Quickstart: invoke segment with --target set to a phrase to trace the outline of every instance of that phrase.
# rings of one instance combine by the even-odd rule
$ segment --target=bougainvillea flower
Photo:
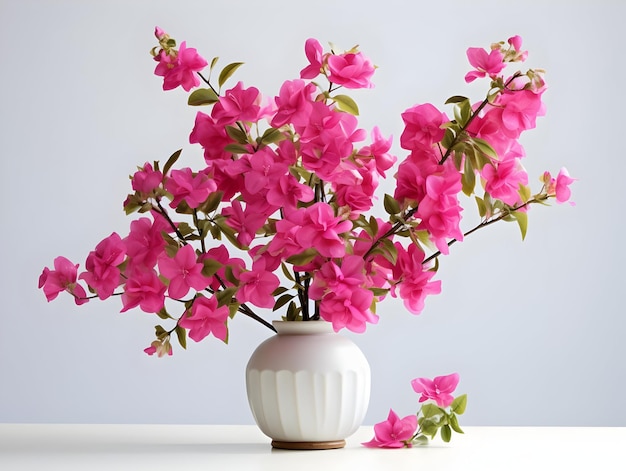
[[[251,270],[242,272],[239,276],[241,285],[237,293],[237,300],[241,303],[249,302],[258,307],[267,308],[273,308],[275,301],[272,295],[273,291],[280,285],[280,281],[275,274],[265,269],[266,264],[265,259],[259,259],[253,263]]]
[[[444,136],[445,130],[441,127],[447,119],[445,115],[430,103],[427,103],[411,107],[401,114],[405,127],[401,135],[400,140],[401,147],[408,150],[413,150],[420,147],[430,147],[433,143],[441,141]]]
[[[488,53],[484,49],[472,47],[467,49],[467,57],[471,65],[476,69],[467,73],[465,77],[465,80],[468,84],[478,78],[481,78],[486,76],[495,77],[506,65],[503,61],[504,57],[501,51],[497,49],[493,49]]]
[[[568,201],[571,196],[571,191],[569,185],[575,181],[576,179],[570,177],[568,172],[566,168],[561,168],[557,176],[556,180],[555,191],[556,199],[558,203],[562,203]]]
[[[103,300],[111,296],[117,286],[119,286],[121,281],[119,265],[125,260],[126,252],[126,246],[119,235],[114,232],[108,237],[102,240],[88,256],[85,265],[87,271],[81,274],[79,278],[84,280],[97,293],[99,298]]]
[[[528,175],[518,159],[509,159],[504,161],[492,164],[488,164],[484,166],[481,172],[481,176],[485,179],[485,190],[493,197],[501,200],[508,205],[513,206],[520,202],[520,197],[519,193],[520,185],[524,186],[528,184]]]
[[[207,298],[203,296],[198,296],[194,301],[191,311],[191,315],[185,314],[179,321],[179,325],[184,328],[189,329],[189,337],[197,343],[212,333],[218,339],[225,341],[227,337],[228,331],[226,323],[229,316],[229,310],[228,306],[219,306],[216,297]]]
[[[330,82],[343,86],[350,89],[374,88],[370,80],[374,73],[375,69],[370,60],[361,53],[351,53],[332,55],[328,55],[327,62],[329,73],[328,78]]]
[[[300,75],[301,79],[311,79],[316,77],[321,73],[323,58],[323,49],[319,41],[313,38],[308,38],[305,43],[305,54],[309,62],[308,66],[301,70]]]
[[[61,291],[66,291],[73,295],[75,299],[75,303],[78,305],[88,302],[84,288],[77,283],[77,274],[78,264],[75,265],[64,257],[60,256],[54,259],[54,270],[45,267],[42,272],[39,278],[38,287],[43,289],[45,295],[48,302],[54,300]]]
[[[134,174],[132,178],[132,189],[146,196],[151,193],[160,186],[164,175],[159,171],[155,171],[150,163],[146,162],[142,168],[136,172]]]
[[[159,258],[158,264],[161,275],[169,279],[168,293],[171,298],[176,299],[180,299],[187,295],[191,288],[198,291],[204,289],[210,284],[210,279],[202,275],[203,264],[198,262],[196,254],[191,245],[185,245],[179,249],[173,258],[165,256]]]
[[[459,376],[457,372],[449,375],[435,377],[434,379],[422,378],[417,378],[412,380],[411,384],[415,392],[422,394],[418,402],[424,402],[428,400],[434,400],[439,407],[446,408],[453,402],[454,398],[451,393],[456,389],[459,381]]]
[[[200,56],[195,48],[187,48],[184,40],[180,45],[178,52],[161,50],[154,59],[159,62],[155,69],[154,74],[164,78],[163,85],[163,90],[171,90],[181,86],[186,92],[199,85],[200,81],[196,73],[202,70],[208,64],[206,60]]]
[[[412,446],[411,441],[417,429],[418,423],[417,416],[413,415],[407,416],[401,419],[391,408],[387,420],[376,424],[374,428],[375,437],[370,441],[361,444],[366,447],[375,448],[375,447],[386,448],[399,448],[406,447],[410,448]]]
[[[120,312],[124,312],[132,308],[139,306],[141,310],[147,313],[155,313],[161,310],[164,306],[166,287],[160,279],[154,270],[134,270],[125,285],[124,291],[121,297],[122,299],[123,307]]]
[[[363,288],[356,287],[352,290],[345,290],[340,293],[330,292],[323,297],[320,303],[320,316],[325,320],[332,323],[333,329],[337,332],[344,328],[356,333],[363,333],[366,329],[366,323],[377,324],[379,317],[370,310],[373,299],[373,294],[370,290]]]
[[[203,172],[194,173],[189,167],[178,170],[172,170],[166,181],[165,188],[173,195],[173,199],[170,204],[171,208],[179,205],[183,199],[190,208],[196,208],[206,200],[211,193],[217,189],[215,181],[211,179]]]

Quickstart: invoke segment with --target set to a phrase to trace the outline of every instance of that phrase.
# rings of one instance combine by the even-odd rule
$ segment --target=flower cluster
[[[362,444],[367,447],[394,448],[412,447],[417,444],[427,444],[429,438],[433,438],[439,433],[444,442],[450,442],[452,431],[463,433],[459,425],[457,417],[465,412],[467,401],[467,395],[461,395],[455,398],[452,394],[458,385],[459,376],[456,372],[449,375],[436,377],[432,380],[427,378],[416,378],[411,383],[414,391],[421,394],[419,402],[424,403],[416,415],[411,415],[401,418],[391,409],[386,421],[378,423],[374,426],[375,438]]]
[[[307,40],[304,49],[307,61],[298,78],[285,81],[275,96],[264,97],[259,90],[239,83],[223,91],[223,86],[243,63],[228,63],[214,80],[211,76],[218,60],[207,61],[183,41],[180,45],[160,28],[155,29],[158,45],[151,51],[165,90],[183,87],[191,106],[208,106],[209,112],[198,111],[188,141],[201,147],[205,163],[200,169],[176,165],[182,153],[176,150],[164,164],[145,162],[131,177],[132,191],[123,204],[127,214],[139,212],[125,237],[114,233],[103,239],[87,257],[84,271],[62,256],[54,260],[54,270],[45,268],[38,282],[49,301],[65,290],[80,304],[94,298],[121,297],[121,313],[137,307],[171,324],[169,328],[156,325],[156,339],[145,350],[148,354],[171,355],[173,334],[185,349],[187,336],[198,342],[210,335],[227,342],[229,320],[238,312],[272,328],[258,309],[282,310],[286,320],[326,320],[339,329],[361,332],[378,321],[376,305],[387,296],[401,298],[410,313],[421,313],[426,296],[441,292],[441,282],[435,279],[439,256],[448,254],[450,245],[477,230],[500,220],[517,222],[524,237],[529,206],[555,198],[559,203],[569,200],[571,179],[563,169],[555,179],[547,172],[541,177],[542,187],[533,195],[522,163],[525,153],[518,140],[522,132],[535,127],[537,117],[544,114],[542,95],[546,89],[541,69],[504,75],[507,64],[526,60],[519,36],[491,46],[490,51],[471,47],[466,55],[474,69],[466,75],[466,82],[481,78],[488,82],[488,92],[480,102],[461,96],[451,96],[452,118],[429,103],[412,106],[400,114],[404,123],[399,142],[406,155],[395,169],[395,192],[381,197],[386,218],[367,213],[375,210],[377,186],[398,161],[391,153],[392,140],[376,127],[369,133],[358,127],[358,104],[340,89],[371,89],[375,65],[355,47],[347,51],[326,51],[316,39]],[[461,230],[461,194],[475,197],[481,220],[467,231]]]

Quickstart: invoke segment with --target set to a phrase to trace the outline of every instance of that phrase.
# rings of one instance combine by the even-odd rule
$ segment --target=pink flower
[[[172,356],[172,348],[169,339],[164,341],[156,340],[151,343],[150,347],[145,348],[144,351],[147,354],[151,356],[156,353],[159,358],[165,355]]]
[[[100,299],[104,300],[111,296],[117,286],[119,286],[121,281],[119,265],[124,261],[126,253],[126,247],[119,235],[113,232],[111,235],[100,242],[96,247],[95,251],[90,252],[86,261],[86,268],[87,272],[81,274],[79,278],[84,280],[89,286],[95,290]]]
[[[258,307],[265,308],[272,308],[275,302],[272,293],[279,286],[280,281],[276,275],[270,271],[266,271],[266,263],[265,259],[258,259],[253,264],[251,271],[244,271],[239,276],[241,284],[236,296],[238,301],[243,304],[249,302]]]
[[[194,250],[191,245],[185,245],[178,250],[174,258],[164,256],[159,259],[158,264],[161,275],[169,279],[168,293],[171,298],[180,299],[187,295],[190,289],[201,290],[209,286],[210,280],[202,274],[203,264],[197,262],[197,258]]]
[[[139,306],[141,310],[147,313],[155,313],[161,310],[164,306],[166,286],[162,282],[154,270],[147,271],[139,270],[134,270],[128,280],[127,280],[122,298],[123,307],[120,312],[124,312],[135,307]]]
[[[493,78],[502,71],[506,64],[503,61],[504,57],[501,51],[497,49],[490,50],[490,53],[481,48],[468,48],[467,52],[467,56],[470,63],[476,70],[468,72],[465,77],[465,81],[469,83],[473,81],[477,78],[481,78],[487,75]]]
[[[493,198],[499,199],[510,206],[514,206],[520,201],[520,197],[519,193],[520,185],[524,186],[528,184],[528,176],[518,159],[511,159],[496,163],[496,165],[488,164],[484,166],[481,172],[482,177],[486,180],[485,189]]]
[[[126,247],[127,254],[130,259],[130,266],[134,269],[140,269],[142,270],[151,269],[156,265],[158,256],[162,253],[165,242],[162,235],[162,231],[171,231],[171,229],[163,217],[157,214],[153,213],[155,218],[153,222],[148,218],[143,217],[131,222],[129,235],[124,240]]]
[[[337,294],[348,293],[357,287],[361,286],[365,283],[364,261],[361,256],[353,255],[349,255],[342,259],[339,265],[332,260],[325,263],[313,275],[313,282],[309,290],[309,295],[311,299],[321,299],[328,292],[333,292]]]
[[[141,194],[148,195],[160,186],[164,175],[159,171],[155,171],[150,163],[146,162],[142,168],[139,171],[135,172],[132,178],[132,186],[133,190],[137,191]]]
[[[302,226],[299,231],[295,234],[297,242],[304,248],[314,247],[322,256],[332,258],[345,256],[345,244],[341,234],[348,232],[352,227],[352,223],[339,217],[335,217],[332,206],[326,203],[318,202],[306,209],[304,213],[304,218]]]
[[[390,410],[387,420],[379,423],[374,426],[375,437],[371,441],[363,443],[364,446],[372,448],[376,447],[385,448],[400,448],[404,447],[411,448],[411,440],[417,429],[418,421],[416,415],[411,415],[400,419],[398,415],[391,409]]]
[[[226,146],[234,142],[227,134],[224,126],[217,125],[213,117],[199,111],[196,115],[195,124],[189,138],[190,144],[198,143],[204,148],[204,158],[207,163],[212,161],[219,160],[230,159],[231,153],[224,150]]]
[[[399,282],[395,289],[399,286],[399,296],[403,299],[405,307],[413,314],[420,314],[424,307],[425,298],[429,295],[434,294],[439,294],[441,291],[441,280],[431,281],[436,272],[429,270],[423,265],[424,253],[416,244],[409,245],[408,250],[405,250],[400,243],[395,243],[398,254],[398,258],[396,266],[394,268],[394,278]]]
[[[310,38],[305,41],[305,54],[309,62],[308,66],[301,70],[300,75],[301,79],[311,79],[316,77],[321,73],[323,58],[323,49],[320,43],[316,39]]]
[[[155,75],[164,77],[163,90],[170,90],[180,86],[186,91],[199,85],[200,81],[196,74],[203,69],[207,65],[207,61],[198,54],[196,48],[187,48],[184,40],[177,53],[173,51],[169,53],[162,49],[156,57],[155,55],[155,60],[159,62],[154,71]]]
[[[558,203],[562,203],[568,201],[571,196],[571,191],[569,185],[575,181],[576,179],[570,177],[566,168],[562,168],[557,176],[556,180],[555,191],[556,199]]]
[[[216,183],[205,174],[201,172],[194,175],[190,168],[186,168],[179,170],[172,170],[166,181],[165,188],[174,196],[170,206],[174,208],[179,205],[183,199],[190,208],[196,208],[202,204],[208,197],[210,193],[214,192],[217,188]]]
[[[431,104],[427,104],[417,105],[404,111],[401,116],[405,124],[405,128],[400,138],[401,147],[408,150],[413,150],[420,147],[430,147],[433,143],[441,141],[444,135],[445,131],[442,127],[443,123],[447,120],[446,116]]]
[[[276,112],[271,121],[272,126],[278,128],[288,123],[300,126],[306,125],[311,111],[314,94],[316,90],[315,84],[307,83],[302,80],[285,81],[280,89],[279,96],[275,97],[275,101],[277,108]]]
[[[438,406],[444,408],[448,407],[453,402],[454,398],[451,393],[456,389],[459,381],[459,376],[457,372],[449,375],[436,377],[432,380],[427,378],[415,378],[411,383],[414,391],[422,394],[418,402],[424,402],[427,400],[435,400]]]
[[[339,293],[331,292],[327,293],[322,299],[320,303],[320,316],[325,320],[332,323],[333,328],[336,332],[344,328],[356,333],[363,333],[366,329],[366,323],[376,324],[379,319],[370,309],[373,299],[373,293],[368,289],[356,287],[351,290],[345,290]]]
[[[232,200],[231,207],[225,207],[222,211],[222,215],[227,217],[226,224],[238,233],[237,240],[242,246],[247,247],[254,240],[256,233],[266,222],[266,215],[249,209],[249,205],[244,209],[238,199]]]
[[[222,126],[240,121],[255,122],[258,118],[260,108],[259,103],[261,98],[258,88],[252,87],[244,90],[242,82],[238,82],[234,88],[226,91],[224,95],[220,97],[218,102],[214,106],[211,114],[217,125]]]
[[[364,147],[359,150],[357,156],[360,160],[374,159],[377,172],[383,177],[385,177],[385,171],[391,168],[397,160],[396,157],[388,153],[391,147],[392,142],[392,138],[385,139],[376,125],[371,131],[372,144]]]
[[[525,61],[528,55],[528,51],[521,51],[522,43],[522,39],[519,35],[515,35],[517,36],[510,37],[507,42],[512,46],[516,53],[513,60],[518,61]]]
[[[229,309],[226,305],[218,307],[218,303],[216,297],[207,298],[203,296],[198,296],[194,301],[191,311],[191,315],[185,314],[179,321],[179,325],[184,328],[189,329],[189,337],[194,341],[199,342],[212,333],[217,338],[223,341],[226,341],[228,330],[226,322],[229,316]]]
[[[329,71],[328,80],[336,84],[341,85],[349,89],[374,88],[370,80],[374,73],[375,69],[371,61],[359,52],[357,53],[350,53],[335,55],[329,55],[327,59],[327,63]]]
[[[503,92],[498,98],[496,105],[501,111],[500,119],[503,126],[503,131],[510,133],[511,137],[518,137],[521,132],[536,127],[536,117],[545,114],[544,106],[541,100],[541,94],[528,90],[517,90],[515,91]]]
[[[66,291],[74,296],[76,305],[80,305],[88,302],[84,288],[77,283],[77,274],[78,264],[74,265],[65,257],[60,256],[54,259],[54,270],[45,267],[42,272],[39,278],[38,287],[43,289],[45,295],[48,302],[54,300],[61,291]]]

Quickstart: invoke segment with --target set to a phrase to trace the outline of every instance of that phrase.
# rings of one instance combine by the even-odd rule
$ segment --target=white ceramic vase
[[[345,446],[345,438],[353,434],[362,423],[369,403],[371,378],[370,369],[366,357],[353,341],[334,332],[331,324],[324,321],[273,321],[277,334],[260,344],[251,356],[246,369],[246,383],[248,399],[255,420],[262,432],[272,439],[272,446],[276,448],[301,449],[319,449],[340,448]]]

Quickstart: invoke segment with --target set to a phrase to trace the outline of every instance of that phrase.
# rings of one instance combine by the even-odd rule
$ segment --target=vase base
[[[273,448],[295,450],[323,450],[344,448],[346,443],[345,440],[322,441],[306,442],[290,442],[286,441],[272,440],[271,444]]]

